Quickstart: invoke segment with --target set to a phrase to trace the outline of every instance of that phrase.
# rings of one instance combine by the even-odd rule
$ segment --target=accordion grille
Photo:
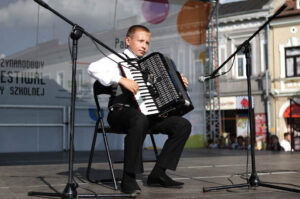
[[[154,75],[154,79],[156,84],[156,88],[158,93],[158,97],[154,99],[158,107],[158,108],[162,107],[171,102],[172,102],[180,97],[175,87],[167,70],[168,70],[169,67],[165,65],[172,64],[172,62],[166,58],[164,59],[166,59],[164,62],[159,54],[155,54],[142,62],[139,63],[140,66],[142,71],[148,70],[150,73]]]

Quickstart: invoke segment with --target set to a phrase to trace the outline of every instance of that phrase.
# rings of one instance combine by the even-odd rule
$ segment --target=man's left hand
[[[182,75],[184,74],[181,74],[181,77],[184,84],[187,89],[189,84],[187,78]]]

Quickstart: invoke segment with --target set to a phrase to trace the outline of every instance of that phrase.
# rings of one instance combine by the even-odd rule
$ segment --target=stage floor
[[[203,192],[203,187],[215,187],[217,186],[246,183],[247,175],[247,151],[237,150],[201,149],[186,149],[183,154],[176,172],[168,171],[168,173],[172,178],[185,183],[184,187],[180,189],[149,187],[146,184],[147,176],[154,164],[153,162],[144,162],[145,171],[143,175],[138,175],[138,182],[143,192],[136,198],[145,199],[179,199],[196,198],[233,199],[237,198],[250,199],[248,198],[265,199],[300,198],[300,193],[297,193],[259,186],[249,188],[245,187],[226,190]],[[27,196],[27,192],[34,191],[47,192],[51,193],[62,192],[68,181],[68,152],[59,152],[57,153],[18,153],[0,154],[0,199],[15,199],[40,198],[31,196]],[[260,181],[275,185],[288,187],[300,190],[300,152],[288,153],[282,152],[276,153],[269,151],[256,151],[256,169]],[[111,193],[115,194],[121,192],[113,190],[109,184],[97,184],[89,183],[86,179],[86,169],[89,152],[75,152],[74,175],[74,180],[80,185],[77,189],[78,194],[100,194]],[[97,152],[92,170],[92,178],[101,178],[109,177],[110,175],[104,152]],[[117,178],[122,176],[122,164],[114,164]],[[154,159],[153,151],[149,150],[144,150],[144,159]],[[112,154],[114,160],[122,158],[122,152],[115,150]],[[249,153],[248,166],[248,173],[251,174],[251,158]],[[41,198],[56,198],[54,197],[40,197]]]

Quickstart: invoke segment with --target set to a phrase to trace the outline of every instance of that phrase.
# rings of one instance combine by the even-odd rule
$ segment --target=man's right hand
[[[139,88],[138,84],[133,80],[122,77],[119,82],[119,84],[120,84],[128,90],[132,92],[134,95],[138,92]]]

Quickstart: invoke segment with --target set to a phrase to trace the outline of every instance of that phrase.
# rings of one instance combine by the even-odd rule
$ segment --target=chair
[[[107,95],[111,95],[112,93],[112,87],[110,86],[103,86],[99,81],[95,81],[94,85],[93,86],[93,93],[96,105],[98,116],[95,127],[89,159],[88,166],[86,174],[87,180],[93,183],[97,183],[99,181],[106,181],[108,180],[91,180],[90,177],[90,173],[93,159],[94,155],[96,141],[98,133],[102,133],[106,152],[107,159],[111,173],[112,179],[108,181],[112,181],[113,181],[115,190],[117,190],[117,186],[116,179],[113,166],[106,134],[111,133],[124,134],[124,130],[119,129],[115,129],[104,125],[103,116],[101,112],[101,109],[98,96],[106,94]],[[153,135],[149,131],[150,136],[153,146],[156,159],[157,161],[158,153]]]

